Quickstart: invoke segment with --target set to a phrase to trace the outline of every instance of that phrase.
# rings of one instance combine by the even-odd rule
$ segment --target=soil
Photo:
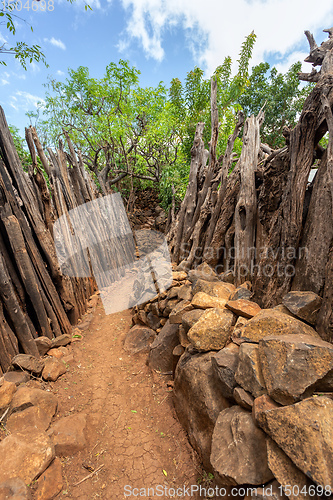
[[[79,413],[87,413],[86,450],[63,460],[64,488],[58,497],[84,500],[136,498],[129,495],[130,491],[145,498],[172,498],[172,488],[182,488],[197,484],[204,478],[196,456],[189,444],[187,438],[176,417],[173,406],[170,376],[164,376],[151,371],[146,364],[147,352],[129,356],[123,348],[123,341],[131,325],[131,314],[129,310],[106,316],[99,300],[88,329],[82,333],[82,339],[72,344],[74,361],[70,363],[68,372],[49,387],[59,398],[58,418]],[[149,494],[148,488],[156,488],[155,496]],[[146,490],[133,491],[134,487]],[[75,485],[92,473],[90,477]]]

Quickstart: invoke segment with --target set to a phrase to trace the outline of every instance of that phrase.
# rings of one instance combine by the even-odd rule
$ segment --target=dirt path
[[[143,488],[141,498],[172,498],[170,494],[149,495],[148,488],[164,488],[177,488],[196,484],[200,474],[200,470],[184,433],[174,414],[171,389],[167,387],[167,378],[150,372],[146,364],[147,354],[128,355],[122,347],[124,338],[131,325],[131,317],[129,311],[106,316],[99,301],[89,329],[83,333],[83,339],[73,344],[74,362],[70,363],[70,371],[55,383],[52,389],[60,399],[59,417],[66,416],[82,412],[88,415],[87,435],[88,445],[85,451],[63,461],[65,482],[64,491],[58,496],[83,500],[137,498],[129,493],[139,493],[133,488]],[[103,465],[101,470],[78,486],[72,486],[88,475],[90,470],[94,470]]]

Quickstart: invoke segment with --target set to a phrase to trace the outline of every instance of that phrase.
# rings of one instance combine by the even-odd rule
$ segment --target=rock
[[[42,432],[37,433],[21,434],[12,434],[3,439],[0,443],[0,456],[6,459],[1,461],[0,476],[0,483],[15,477],[20,477],[27,485],[35,479],[45,470],[52,461],[54,457],[54,448],[50,439],[46,433]]]
[[[228,399],[233,399],[233,391],[236,386],[235,373],[237,369],[239,357],[238,350],[239,352],[239,347],[234,344],[230,344],[224,348],[217,353],[213,354],[212,359],[211,357],[213,369],[220,382],[220,388],[223,395]]]
[[[256,427],[252,419],[251,413],[238,406],[233,406],[222,411],[219,415],[216,422],[213,434],[212,442],[211,461],[214,471],[215,479],[219,479],[220,484],[239,485],[247,484],[254,485],[262,485],[274,478],[268,467],[267,460],[267,449],[266,442],[267,438],[264,432]]]
[[[37,406],[41,408],[48,415],[52,417],[56,411],[58,402],[56,396],[50,392],[45,391],[40,389],[25,387],[19,387],[12,400],[10,407],[10,413],[12,414],[16,412],[25,410],[25,409],[33,406]]]
[[[86,414],[81,413],[72,416],[60,418],[49,430],[48,434],[51,438],[54,444],[56,456],[70,456],[79,451],[83,450],[86,445],[86,441],[84,433],[86,425]]]
[[[31,495],[29,490],[24,481],[20,477],[15,477],[5,481],[0,484],[0,500],[31,500]]]
[[[168,301],[166,306],[163,312],[163,314],[165,317],[169,317],[170,314],[173,309],[177,304],[178,303],[178,299],[173,299]]]
[[[267,451],[268,465],[274,476],[281,486],[288,486],[286,493],[290,500],[300,500],[300,496],[304,500],[312,498],[309,494],[297,494],[298,492],[304,491],[308,492],[311,482],[295,465],[290,459],[278,446],[272,439],[268,439],[267,444]]]
[[[193,297],[191,286],[187,285],[183,285],[177,290],[178,294],[178,299],[182,300],[186,300],[191,301]]]
[[[228,301],[233,290],[231,287],[234,286],[227,283],[217,282],[218,283],[206,281],[199,279],[196,283],[193,288],[193,293],[194,295],[199,292],[203,292],[213,297],[216,297]]]
[[[183,271],[176,271],[172,272],[172,279],[178,281],[182,281],[187,279],[187,272]]]
[[[318,314],[321,307],[322,302],[322,298],[315,293],[310,291],[292,291],[283,297],[282,303],[289,311],[299,318],[306,321],[314,326],[316,323]]]
[[[139,310],[136,316],[135,323],[136,324],[141,324],[145,325],[147,321],[147,316],[144,310]]]
[[[249,300],[241,299],[237,299],[239,300],[234,300],[227,302],[226,307],[239,316],[242,316],[246,318],[251,318],[253,317],[261,311],[261,309],[259,305]]]
[[[259,357],[259,346],[256,344],[242,343],[239,350],[239,361],[235,377],[237,383],[244,389],[252,394],[256,398],[267,392],[261,369]]]
[[[132,327],[126,335],[124,343],[124,349],[131,354],[135,354],[139,352],[143,352],[147,351],[148,353],[151,344],[155,338],[157,334],[153,330],[149,328],[144,326],[137,325]]]
[[[245,318],[241,316],[239,316],[233,329],[231,339],[232,337],[233,342],[237,343],[238,345],[244,342],[244,338],[243,340],[241,337],[242,328],[244,327],[248,320]]]
[[[29,371],[30,372],[36,375],[40,375],[44,367],[44,361],[35,357],[31,355],[25,354],[18,354],[12,358],[11,364],[14,367]]]
[[[266,431],[278,445],[289,457],[300,470],[314,482],[325,487],[333,488],[333,441],[332,437],[333,421],[333,400],[324,396],[320,396],[306,399],[295,404],[270,410],[266,412]],[[295,429],[297,429],[297,433],[295,436]]]
[[[196,271],[201,273],[204,275],[208,276],[212,276],[217,277],[217,274],[205,261],[198,266],[196,267]]]
[[[150,329],[155,330],[159,328],[160,326],[160,320],[158,316],[156,316],[151,312],[150,311],[147,315],[146,325],[147,323],[147,325]]]
[[[211,308],[222,308],[226,305],[227,301],[226,299],[222,299],[217,297],[213,297],[203,292],[197,292],[194,296],[191,303],[194,308],[206,309]]]
[[[62,347],[57,348],[53,348],[48,351],[47,355],[53,357],[58,358],[56,359],[61,359],[69,354],[69,352],[66,347],[60,346]]]
[[[52,340],[52,347],[55,348],[62,346],[66,346],[71,343],[72,339],[71,338],[68,334],[63,334],[53,339]]]
[[[204,280],[207,282],[219,282],[219,277],[218,279],[217,275],[211,274],[207,274],[194,269],[195,270],[190,270],[188,273],[188,280],[193,284],[194,284],[199,280]]]
[[[250,300],[253,294],[251,291],[246,288],[242,287],[238,287],[235,291],[230,297],[230,301],[235,301],[240,299],[249,300]]]
[[[181,324],[182,322],[182,316],[187,312],[192,310],[193,308],[190,301],[184,300],[182,300],[173,308],[169,316],[170,325],[171,324]]]
[[[66,366],[64,362],[58,359],[53,357],[50,357],[45,359],[45,364],[44,368],[42,372],[42,378],[47,381],[55,381],[62,375],[67,372]]]
[[[266,416],[267,412],[273,409],[280,408],[280,405],[273,400],[266,394],[258,397],[254,399],[252,410],[252,416],[254,421],[256,425],[266,431],[267,427],[266,422]]]
[[[167,299],[169,300],[173,299],[178,298],[178,290],[182,287],[172,287],[167,293]]]
[[[235,387],[233,393],[233,397],[237,404],[242,407],[246,409],[251,411],[253,406],[254,400],[253,396],[242,388],[240,387]]]
[[[230,337],[234,319],[234,314],[226,309],[215,308],[206,310],[196,323],[192,326],[188,332],[188,338],[192,344],[197,350],[202,351],[218,350],[223,349]]]
[[[52,345],[52,340],[45,336],[42,336],[35,339],[34,340],[34,341],[36,344],[40,356],[43,356],[51,349]]]
[[[62,470],[62,466],[61,462],[59,458],[55,458],[51,465],[48,468],[39,478],[37,481],[36,500],[50,500],[54,498],[62,491],[63,487]]]
[[[185,348],[190,345],[191,345],[190,341],[188,340],[187,335],[183,326],[181,325],[180,324],[178,333],[180,344]]]
[[[254,498],[258,500],[273,500],[288,499],[281,490],[281,485],[275,480],[262,487],[254,488],[253,489],[247,488],[247,494],[244,499],[245,500],[253,499]]]
[[[219,275],[219,279],[223,282],[230,283],[230,284],[234,284],[235,278],[234,274],[232,270],[227,270],[229,271],[224,272]]]
[[[9,382],[4,379],[0,387],[0,410],[5,408],[10,405],[14,395],[17,390],[16,384],[12,382]]]
[[[297,319],[299,319],[294,315],[282,304],[278,304],[278,305],[272,308],[272,310],[280,312],[288,315],[289,316],[293,317]]]
[[[69,355],[64,357],[63,359],[62,357],[62,362],[66,365],[74,361],[74,357],[73,354],[69,354]]]
[[[151,311],[154,315],[158,317],[160,313],[159,306],[158,302],[156,302],[151,304]]]
[[[37,406],[33,406],[21,411],[11,414],[7,421],[6,426],[8,430],[12,433],[28,434],[32,432],[38,431],[42,432],[47,430],[50,424],[52,419],[52,415],[46,413],[43,409]]]
[[[180,358],[184,353],[185,352],[185,348],[180,344],[173,349],[173,370],[173,378],[174,378],[176,367]]]
[[[286,405],[294,403],[309,396],[313,393],[315,384],[326,376],[331,371],[333,374],[333,345],[320,339],[311,336],[299,335],[283,335],[279,336],[269,336],[259,341],[259,354],[262,371],[267,391],[271,398],[280,403]]]
[[[186,312],[182,317],[182,325],[186,334],[190,329],[199,319],[203,314],[204,310],[197,309],[193,309],[193,310]]]
[[[4,374],[4,380],[15,383],[16,387],[27,382],[30,380],[30,376],[27,372],[17,371],[11,371]]]
[[[171,324],[168,320],[165,326],[161,330],[157,337],[151,345],[149,355],[148,362],[150,367],[155,370],[164,373],[168,372],[172,372],[173,366],[173,358],[172,354],[173,350],[179,343],[179,338],[178,334],[179,326],[178,324]]]
[[[251,342],[258,342],[263,338],[272,335],[281,335],[298,334],[311,335],[315,337],[320,338],[316,331],[305,323],[290,316],[273,309],[264,309],[248,321],[241,332],[241,337]]]
[[[218,380],[214,375],[211,361],[212,353],[201,353],[193,355],[186,351],[180,359],[177,365],[174,382],[174,401],[176,413],[181,424],[187,433],[191,444],[198,453],[206,469],[211,470],[210,460],[211,442],[215,422],[221,410],[228,407],[229,403],[223,396],[220,390],[220,384]]]

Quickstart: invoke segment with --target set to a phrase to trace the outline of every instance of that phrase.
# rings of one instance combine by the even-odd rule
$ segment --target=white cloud
[[[66,73],[61,70],[57,70],[56,74],[59,76],[64,76],[65,74]]]
[[[11,95],[9,99],[9,103],[12,108],[16,111],[24,112],[33,110],[31,108],[38,108],[38,103],[45,104],[45,101],[41,97],[37,96],[25,91],[16,91],[15,94]]]
[[[9,83],[9,81],[4,79],[1,79],[1,85],[8,85]]]
[[[333,6],[331,0],[317,0],[315,9],[313,9],[313,0],[233,0],[232,2],[211,0],[189,0],[121,0],[128,17],[126,30],[119,46],[126,45],[126,41],[135,41],[141,44],[146,55],[160,61],[164,58],[163,42],[166,31],[176,25],[186,30],[186,38],[196,64],[200,65],[210,73],[229,55],[236,61],[244,38],[254,30],[257,36],[257,40],[253,54],[253,65],[269,57],[279,57],[281,68],[288,58],[290,63],[295,61],[294,56],[299,56],[300,50],[303,56],[305,36],[303,30],[308,29],[315,32],[333,24]]]
[[[1,46],[3,44],[8,43],[7,39],[0,33],[0,42]]]
[[[50,38],[52,39],[44,38],[44,41],[49,43],[54,46],[63,50],[66,50],[66,46],[65,45],[60,39],[55,39],[54,37]]]

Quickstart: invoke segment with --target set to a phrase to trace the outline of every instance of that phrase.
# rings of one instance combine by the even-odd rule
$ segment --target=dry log
[[[255,260],[255,237],[257,210],[257,201],[255,181],[255,172],[258,162],[258,156],[260,149],[260,127],[264,119],[264,114],[261,110],[257,117],[252,116],[246,120],[243,135],[243,146],[239,163],[241,182],[239,196],[235,212],[235,274],[236,284],[239,285],[243,282],[247,281],[252,273]]]

